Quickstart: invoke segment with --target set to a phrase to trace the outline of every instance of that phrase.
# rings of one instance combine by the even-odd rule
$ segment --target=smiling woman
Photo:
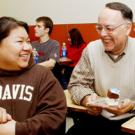
[[[48,135],[63,135],[65,131],[66,102],[63,90],[56,79],[51,72],[51,71],[44,67],[36,64],[34,64],[32,52],[32,46],[31,46],[28,34],[28,25],[13,18],[9,17],[1,17],[0,20],[0,135],[37,135],[41,134]]]
[[[3,69],[10,70],[8,71],[15,70],[19,70],[28,66],[28,64],[32,50],[31,43],[30,45],[30,40],[28,36],[28,25],[23,22],[18,21],[16,24],[15,21],[13,18],[2,17],[4,18],[1,18],[0,26],[1,24],[0,31],[1,32],[0,35],[0,54],[1,54],[0,61],[0,68]]]

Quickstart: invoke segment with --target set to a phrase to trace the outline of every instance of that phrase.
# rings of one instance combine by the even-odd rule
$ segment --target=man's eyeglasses
[[[103,29],[109,34],[111,34],[118,28],[123,25],[127,24],[128,23],[123,23],[119,25],[115,27],[114,27],[107,25],[109,26],[105,26],[98,24],[96,25],[96,29],[99,34],[101,33]]]

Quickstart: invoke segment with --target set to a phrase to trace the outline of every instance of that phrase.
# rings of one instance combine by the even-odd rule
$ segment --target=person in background
[[[64,75],[67,85],[69,83],[70,77],[75,66],[79,60],[81,56],[83,50],[86,46],[86,43],[83,38],[80,32],[77,28],[73,28],[67,33],[69,33],[69,37],[68,39],[69,43],[67,45],[67,57],[72,60],[72,62],[65,66]]]
[[[37,64],[41,65],[50,69],[52,69],[51,70],[56,78],[57,78],[60,84],[62,85],[61,82],[61,68],[59,64],[60,52],[60,47],[59,42],[50,38],[51,32],[52,34],[53,26],[53,22],[51,18],[46,16],[41,16],[36,19],[35,34],[35,36],[39,38],[39,40],[37,41],[32,42],[33,51],[34,49],[38,54],[38,62],[35,60]]]
[[[36,41],[32,42],[33,49],[34,47],[38,53],[39,59],[38,58],[39,65],[41,65],[49,68],[52,69],[55,67],[56,62],[60,61],[59,60],[59,51],[60,49],[59,42],[50,38],[50,34],[52,33],[53,27],[53,22],[50,17],[44,16],[40,16],[42,17],[38,17],[36,20],[35,32],[35,36],[39,38],[39,41]]]
[[[115,121],[109,119],[106,114],[110,113],[115,116],[123,114],[133,109],[134,105],[135,97],[135,59],[134,61],[135,55],[135,39],[129,36],[132,27],[133,19],[133,13],[131,9],[126,5],[122,3],[116,2],[110,2],[112,3],[107,3],[103,9],[100,13],[98,17],[98,22],[96,25],[96,29],[100,36],[100,39],[92,42],[87,45],[83,52],[80,60],[74,69],[69,83],[68,89],[71,94],[72,98],[76,104],[84,106],[88,109],[86,114],[79,114],[76,125],[71,128],[66,135],[71,135],[81,134],[90,135],[92,132],[95,135],[103,134],[104,135],[127,135],[128,133],[121,131],[121,124],[129,119],[129,118],[122,119],[118,120],[113,120]],[[108,99],[108,90],[112,88],[116,88],[120,90],[119,96],[119,100],[118,104],[113,106],[109,105],[109,102],[104,99]],[[110,103],[113,100],[109,99]]]
[[[60,86],[58,82],[53,75],[50,70],[42,66],[34,64],[32,53],[32,48],[28,34],[28,25],[25,23],[17,20],[11,17],[1,17],[0,20],[0,135],[64,135],[64,129],[66,113],[66,102],[62,87]]]

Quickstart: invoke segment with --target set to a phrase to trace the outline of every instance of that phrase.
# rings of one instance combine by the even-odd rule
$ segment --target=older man
[[[135,100],[135,59],[134,61],[135,55],[135,39],[129,37],[132,25],[133,18],[133,14],[131,9],[126,5],[122,3],[117,2],[113,2],[105,5],[104,9],[100,13],[98,18],[98,22],[96,26],[97,31],[100,35],[100,39],[96,41],[90,43],[83,52],[82,56],[79,62],[75,68],[71,77],[68,89],[71,93],[72,97],[76,104],[79,104],[87,107],[87,114],[82,114],[79,116],[77,125],[70,130],[69,130],[68,134],[78,134],[76,133],[90,134],[94,129],[95,135],[103,134],[106,135],[124,135],[127,133],[122,132],[120,128],[121,123],[123,123],[126,119],[119,120],[113,121],[102,116],[103,112],[110,113],[114,115],[120,115],[127,112],[133,108],[133,100]],[[108,103],[106,99],[108,92],[110,88],[116,88],[120,90],[120,101],[116,106],[111,106],[109,102]]]

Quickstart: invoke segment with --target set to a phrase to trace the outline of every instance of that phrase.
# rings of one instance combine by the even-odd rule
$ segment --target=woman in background
[[[69,40],[68,38],[69,43],[67,45],[67,57],[71,59],[72,61],[71,63],[65,66],[64,76],[67,83],[68,85],[70,78],[70,77],[75,66],[79,60],[81,56],[83,50],[86,46],[86,43],[83,38],[80,32],[77,28],[71,28],[73,29],[69,30]]]

